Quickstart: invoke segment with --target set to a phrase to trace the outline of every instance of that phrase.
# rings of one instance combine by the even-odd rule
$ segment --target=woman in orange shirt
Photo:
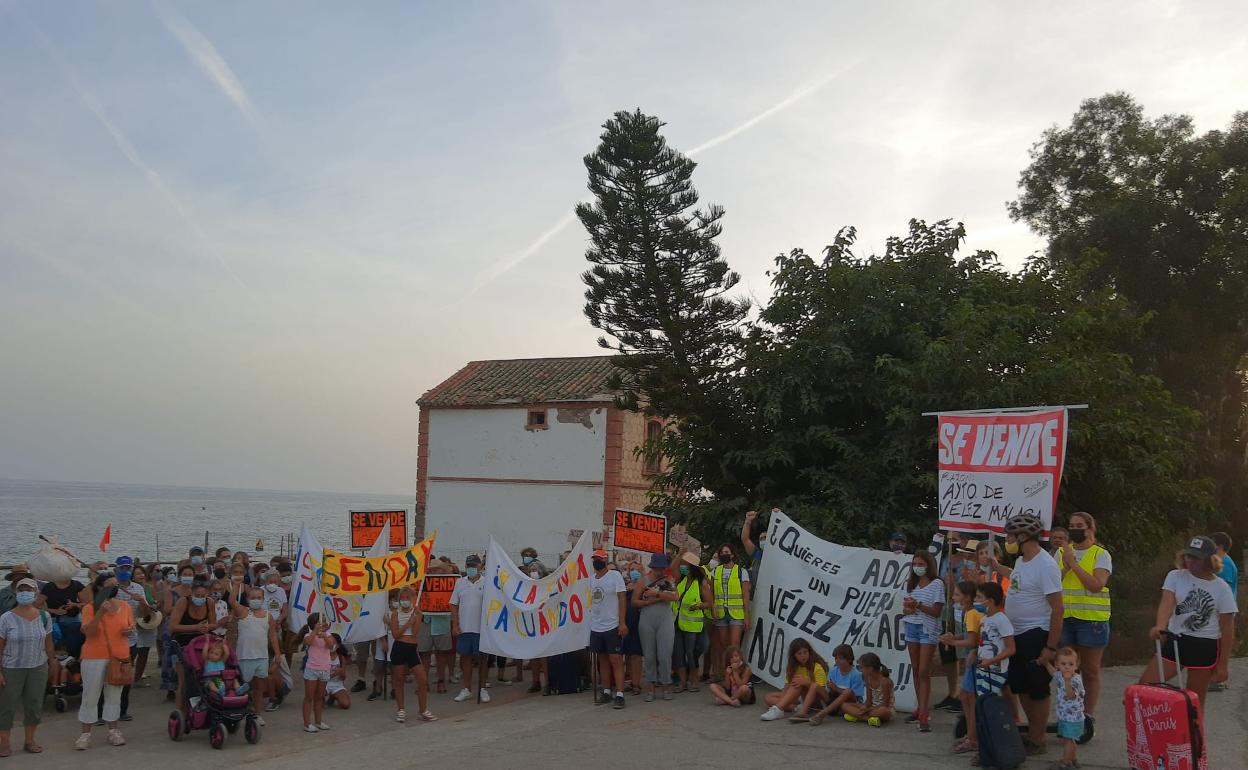
[[[110,659],[128,660],[130,653],[128,638],[134,627],[134,619],[130,605],[116,597],[117,581],[111,572],[98,573],[92,584],[92,602],[82,608],[82,632],[85,638],[80,657],[80,664],[83,683],[82,699],[78,717],[81,724],[81,732],[73,747],[78,750],[86,750],[90,745],[92,727],[96,720],[101,694],[103,698],[102,717],[108,727],[108,743],[114,746],[125,745],[125,740],[118,727],[122,686],[107,684],[107,670]]]

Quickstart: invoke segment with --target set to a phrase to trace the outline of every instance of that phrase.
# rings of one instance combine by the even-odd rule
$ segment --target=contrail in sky
[[[162,2],[156,2],[154,6],[156,13],[167,30],[173,35],[196,64],[248,120],[257,123],[257,117],[253,103],[243,86],[227,63],[209,39],[205,36],[186,18]]]
[[[685,155],[692,156],[723,144],[819,90],[854,66],[855,62],[843,66],[803,86],[784,99],[733,128],[689,150]],[[575,221],[575,213],[567,213],[535,240],[532,244],[484,270],[474,280],[473,293],[515,268],[537,252],[547,243]]]
[[[208,245],[208,237],[157,171],[147,164],[133,144],[124,133],[108,116],[103,107],[91,92],[79,81],[74,70],[36,24],[25,16],[19,7],[12,5],[12,10],[57,66],[63,76],[83,103],[108,133],[121,153],[167,201],[202,244]],[[214,258],[233,281],[246,291],[250,289],[224,259],[214,249],[208,248]]]

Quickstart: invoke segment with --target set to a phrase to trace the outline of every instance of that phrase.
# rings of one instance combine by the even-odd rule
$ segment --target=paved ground
[[[817,727],[758,721],[762,706],[737,710],[711,705],[707,692],[679,695],[674,701],[646,704],[633,697],[624,711],[592,705],[589,694],[552,697],[527,696],[520,685],[493,686],[494,700],[490,705],[454,704],[450,695],[432,695],[432,709],[441,717],[437,723],[394,724],[392,702],[359,702],[349,711],[327,710],[331,733],[303,734],[297,698],[270,715],[260,745],[250,746],[237,733],[220,753],[211,749],[205,732],[193,732],[180,743],[171,742],[164,731],[167,704],[155,690],[134,690],[134,721],[124,726],[129,745],[115,749],[106,745],[101,727],[89,752],[77,753],[70,747],[78,729],[72,713],[49,713],[39,735],[46,751],[37,757],[18,752],[0,762],[0,770],[67,768],[80,763],[95,770],[142,767],[170,768],[181,762],[244,765],[250,769],[293,767],[349,768],[363,762],[376,767],[401,768],[470,760],[475,766],[514,767],[566,766],[570,761],[612,769],[677,764],[691,768],[767,768],[829,761],[858,770],[881,768],[966,768],[968,759],[947,754],[954,718],[948,715],[935,716],[932,734],[922,735],[911,726],[896,724],[879,729],[833,721]],[[1232,690],[1211,695],[1208,723],[1213,770],[1248,769],[1248,658],[1232,662]],[[1125,768],[1125,730],[1120,697],[1110,696],[1102,702],[1097,738],[1080,751],[1084,768]],[[1138,676],[1138,667],[1108,670],[1105,693],[1119,693]],[[1048,768],[1052,757],[1032,758],[1025,767]],[[13,733],[18,749],[21,733],[18,727]]]

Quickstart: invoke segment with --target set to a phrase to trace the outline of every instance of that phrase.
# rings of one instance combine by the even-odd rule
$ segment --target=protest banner
[[[321,575],[324,553],[321,545],[305,524],[300,534],[299,549],[296,555],[294,581],[290,589],[288,623],[290,629],[297,632],[303,630],[309,614],[318,612],[331,623],[331,632],[338,633],[346,645],[372,640],[385,635],[385,615],[388,605],[386,593],[342,595],[321,592]],[[369,552],[373,557],[387,554],[389,534],[384,524]]]
[[[664,515],[616,509],[614,520],[614,536],[613,543],[616,548],[629,549],[645,553],[667,552],[667,521]]]
[[[1065,456],[1067,432],[1067,414],[1065,408],[1035,412],[961,415],[957,414],[938,415],[938,464],[939,528],[946,530],[1003,534],[1005,521],[1018,514],[1028,512],[1038,515],[1043,522],[1046,536],[1051,528]]]
[[[519,659],[536,659],[583,649],[588,645],[590,633],[589,617],[591,600],[589,585],[592,544],[591,533],[582,534],[566,560],[546,578],[532,579],[515,565],[504,548],[491,538],[482,608],[480,652]]]
[[[459,575],[436,574],[438,575],[427,575],[424,580],[421,596],[420,609],[425,613],[447,613],[451,611],[450,599],[456,584],[459,579]]]
[[[358,557],[340,553],[332,549],[325,549],[321,580],[321,591],[341,595],[364,594],[393,590],[421,582],[425,577],[429,558],[436,534],[410,547],[380,556]]]
[[[353,510],[349,512],[350,522],[350,549],[366,549],[371,547],[385,524],[390,524],[388,547],[396,549],[406,548],[407,544],[407,510],[373,510],[359,511]]]
[[[804,638],[831,665],[833,648],[841,644],[852,645],[855,656],[874,651],[891,670],[898,710],[908,711],[916,707],[913,679],[901,622],[901,599],[912,556],[839,545],[819,539],[778,512],[773,512],[764,543],[764,551],[751,610],[751,626],[746,637],[747,660],[755,674],[774,687],[785,685],[788,646],[795,638]]]

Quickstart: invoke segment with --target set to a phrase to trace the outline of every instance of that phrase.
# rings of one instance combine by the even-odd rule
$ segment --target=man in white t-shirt
[[[613,708],[621,709],[626,705],[623,693],[624,670],[622,650],[622,642],[629,632],[626,623],[626,587],[623,578],[618,571],[609,569],[607,551],[599,549],[592,553],[593,574],[590,579],[591,602],[590,611],[590,651],[597,654],[602,685],[601,691],[595,693],[595,704],[612,702],[611,683],[615,685]]]
[[[1063,603],[1060,567],[1039,542],[1044,528],[1038,516],[1025,512],[1012,518],[1006,523],[1007,544],[1017,542],[1021,556],[1014,564],[1008,595],[1005,604],[1005,613],[1014,631],[1015,655],[1010,659],[1007,681],[1007,688],[1018,697],[1028,720],[1031,751],[1036,751],[1045,745],[1051,678],[1044,665],[1053,660],[1061,634],[1064,607]]]
[[[472,554],[466,560],[466,577],[457,581],[450,600],[452,628],[452,636],[457,636],[457,650],[460,660],[464,687],[453,700],[463,703],[472,697],[471,685],[474,665],[478,671],[478,700],[482,703],[490,702],[490,697],[486,685],[489,670],[480,651],[481,614],[485,584],[481,573],[482,561],[479,556]]]

